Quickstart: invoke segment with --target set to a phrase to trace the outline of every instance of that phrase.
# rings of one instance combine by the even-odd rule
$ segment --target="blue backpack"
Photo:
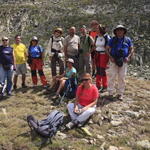
[[[64,114],[62,112],[55,110],[53,111],[44,119],[40,121],[36,120],[32,115],[27,116],[27,121],[29,126],[31,130],[32,131],[36,132],[38,135],[46,139],[47,142],[48,138],[49,138],[51,142],[51,139],[57,132],[63,124],[64,120]]]

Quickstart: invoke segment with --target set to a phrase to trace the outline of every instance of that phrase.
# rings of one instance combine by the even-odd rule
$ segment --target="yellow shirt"
[[[19,44],[12,44],[11,47],[13,48],[16,62],[16,64],[22,64],[26,62],[27,58],[26,57],[27,49],[25,45],[21,43]]]

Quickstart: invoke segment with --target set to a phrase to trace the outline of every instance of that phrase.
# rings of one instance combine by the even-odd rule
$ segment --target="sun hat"
[[[33,36],[31,40],[32,41],[38,41],[38,38],[35,36]]]
[[[70,58],[66,61],[72,63],[73,65],[74,61],[74,60]]]
[[[117,33],[115,32],[119,29],[123,29],[125,34],[127,33],[127,30],[125,26],[121,25],[117,25],[113,31],[115,35]]]
[[[55,32],[59,31],[62,35],[63,32],[63,29],[61,28],[57,28],[53,31]]]

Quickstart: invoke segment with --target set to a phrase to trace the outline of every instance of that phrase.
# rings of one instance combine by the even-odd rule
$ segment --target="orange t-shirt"
[[[86,106],[93,102],[99,97],[99,93],[97,87],[96,86],[92,84],[90,88],[83,88],[83,85],[80,85],[77,89],[76,95],[78,98],[79,104],[83,106]]]
[[[90,31],[89,34],[94,40],[97,35],[98,35],[96,31]]]

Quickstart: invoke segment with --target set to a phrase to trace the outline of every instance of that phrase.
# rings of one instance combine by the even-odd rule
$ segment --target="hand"
[[[77,105],[76,107],[75,105],[74,112],[78,114],[79,113],[79,109]]]
[[[13,65],[13,70],[16,71],[16,67],[17,66]]]
[[[114,63],[115,62],[114,58],[110,56],[110,61]]]
[[[126,57],[124,60],[125,63],[128,63],[130,61],[129,57]]]

